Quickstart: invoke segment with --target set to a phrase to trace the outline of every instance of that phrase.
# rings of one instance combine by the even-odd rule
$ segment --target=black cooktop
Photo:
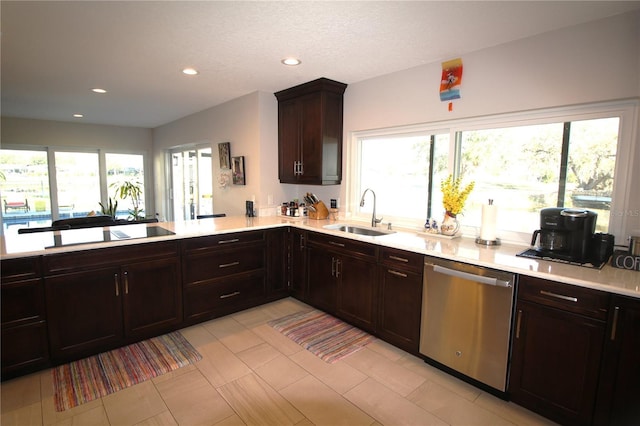
[[[44,248],[50,248],[104,242],[157,237],[162,236],[175,235],[175,233],[158,226],[148,226],[145,224],[136,224],[134,225],[126,225],[107,228],[105,227],[86,228],[74,230],[63,230],[53,236],[53,245]]]
[[[516,254],[516,256],[521,257],[531,258],[567,264],[591,268],[596,269],[601,269],[606,262],[607,261],[596,261],[588,260],[580,261],[572,260],[568,258],[563,258],[562,255],[551,255],[550,253],[541,251],[536,249],[528,249],[520,253]]]

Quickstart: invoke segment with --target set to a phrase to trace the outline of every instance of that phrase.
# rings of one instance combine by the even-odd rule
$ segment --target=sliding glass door
[[[200,215],[213,214],[212,168],[211,147],[205,146],[171,151],[172,171],[172,196],[173,216],[175,221],[196,219]]]

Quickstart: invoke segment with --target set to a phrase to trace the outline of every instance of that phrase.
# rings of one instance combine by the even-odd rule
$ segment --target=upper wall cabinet
[[[281,183],[321,185],[333,185],[341,183],[342,173],[342,137],[343,115],[343,94],[348,85],[324,78],[316,80],[275,93],[278,103],[279,145],[279,179]]]

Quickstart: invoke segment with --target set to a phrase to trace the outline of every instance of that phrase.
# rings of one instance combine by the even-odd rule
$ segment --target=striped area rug
[[[107,395],[182,367],[202,359],[201,355],[193,347],[178,331],[167,334],[57,367],[52,370],[54,387],[54,401],[56,411],[62,411]]]
[[[270,321],[268,324],[328,363],[333,363],[361,349],[376,338],[330,315],[316,310],[295,313],[276,320]]]

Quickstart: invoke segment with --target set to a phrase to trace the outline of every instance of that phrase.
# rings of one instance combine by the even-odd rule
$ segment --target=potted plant
[[[101,203],[103,202],[98,202],[101,207],[101,213],[105,215],[112,217],[115,221],[116,217],[117,207],[118,203],[117,200],[113,199],[109,196],[108,203],[106,206]]]
[[[124,181],[125,182],[112,184],[112,186],[116,187],[116,195],[123,200],[130,198],[132,202],[133,208],[129,210],[130,220],[140,220],[144,219],[143,211],[145,211],[139,207],[143,196],[142,189],[142,185],[140,182]]]

